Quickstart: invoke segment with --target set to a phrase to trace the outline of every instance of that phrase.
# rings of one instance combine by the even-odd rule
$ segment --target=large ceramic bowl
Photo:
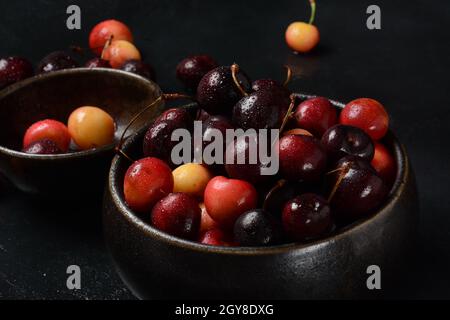
[[[162,92],[155,83],[133,74],[111,69],[71,69],[34,77],[11,86],[0,92],[0,172],[21,190],[42,195],[101,194],[114,153],[114,147],[124,128],[133,116],[144,107],[154,101]],[[56,155],[31,155],[20,152],[25,131],[34,122],[50,118],[66,123],[71,112],[77,108],[86,105],[98,106],[110,114],[116,122],[116,140],[113,144],[100,148],[79,152]],[[163,107],[159,104],[134,124],[130,131],[137,130],[146,124]]]
[[[121,278],[137,297],[146,299],[177,298],[204,298],[299,299],[358,298],[377,297],[395,286],[396,271],[404,265],[415,239],[418,209],[415,181],[405,149],[390,131],[384,141],[394,154],[398,168],[396,181],[387,201],[375,214],[351,225],[326,238],[307,244],[290,244],[268,248],[222,247],[207,246],[179,239],[159,231],[143,221],[126,206],[123,195],[123,181],[125,172],[130,163],[126,159],[116,156],[113,160],[104,202],[104,229],[106,240]],[[125,145],[126,152],[136,158],[141,157],[143,131],[131,138]],[[367,280],[374,271],[368,267],[374,265],[380,268],[381,291],[368,289]],[[344,104],[333,102],[340,109]],[[307,97],[299,94],[300,99]]]

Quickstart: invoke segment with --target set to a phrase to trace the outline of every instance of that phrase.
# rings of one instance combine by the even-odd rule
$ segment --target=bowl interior
[[[379,213],[384,211],[394,199],[400,191],[402,182],[405,178],[408,166],[406,152],[393,133],[390,130],[382,142],[391,152],[396,162],[397,168],[397,174],[396,179],[384,204],[376,212],[337,230],[326,237],[315,240],[305,243],[291,243],[269,247],[260,247],[256,248],[207,246],[194,242],[181,239],[162,232],[151,226],[147,218],[136,214],[130,209],[126,205],[123,192],[123,180],[129,165],[129,161],[120,156],[116,156],[113,161],[109,177],[109,186],[114,204],[119,210],[134,226],[142,231],[150,237],[155,237],[163,241],[169,242],[189,249],[213,252],[246,254],[263,253],[269,253],[280,248],[306,247],[324,242],[350,231],[363,223],[367,223]],[[142,139],[146,129],[142,129],[132,136],[123,146],[123,150],[134,159],[138,159],[142,158]],[[336,101],[330,100],[335,107],[339,110],[343,108],[345,104]],[[298,100],[304,100],[313,97],[312,95],[297,94]],[[189,106],[194,108],[194,105]]]
[[[134,115],[156,99],[161,93],[159,86],[139,76],[125,72],[111,69],[87,69],[81,68],[60,71],[44,75],[40,75],[11,86],[0,92],[0,144],[0,148],[5,148],[11,150],[20,151],[22,147],[22,139],[28,127],[35,122],[46,119],[54,119],[66,123],[71,112],[81,106],[96,106],[106,111],[114,118],[116,125],[115,138],[117,142],[124,129]],[[129,132],[135,131],[149,122],[162,106],[162,104],[151,109],[134,123]]]

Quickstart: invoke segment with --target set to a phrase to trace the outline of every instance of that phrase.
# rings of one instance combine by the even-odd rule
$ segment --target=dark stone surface
[[[450,197],[446,194],[450,183],[450,155],[447,128],[450,117],[450,84],[447,79],[450,62],[450,43],[447,38],[450,27],[450,7],[446,0],[426,1],[375,1],[382,8],[382,31],[369,31],[365,26],[367,6],[373,1],[319,1],[317,22],[322,38],[320,47],[312,54],[295,56],[286,48],[283,37],[284,29],[291,21],[299,19],[307,20],[309,14],[307,1],[290,0],[270,1],[118,1],[76,1],[82,7],[83,27],[82,31],[69,31],[65,28],[66,8],[72,1],[39,1],[11,1],[2,3],[0,13],[0,56],[13,54],[28,57],[36,63],[49,52],[76,44],[87,46],[87,36],[94,23],[106,18],[115,17],[128,23],[134,30],[137,44],[154,67],[163,90],[176,92],[183,87],[175,81],[175,66],[183,57],[195,53],[209,53],[224,65],[236,61],[253,78],[265,77],[284,78],[283,64],[294,66],[295,76],[290,89],[326,96],[345,101],[364,96],[376,98],[386,106],[392,118],[391,126],[408,149],[416,173],[421,203],[420,241],[416,253],[419,262],[404,272],[408,277],[395,297],[401,298],[450,298],[450,231]],[[76,209],[77,195],[73,194],[73,203],[58,204],[50,215],[47,208],[14,191],[0,191],[0,298],[34,298],[38,299],[73,298],[103,299],[132,298],[114,272],[104,247],[99,224],[89,227],[100,219],[100,205]],[[83,271],[83,289],[75,293],[65,289],[66,269],[69,264],[79,264]],[[78,216],[92,216],[92,221]]]

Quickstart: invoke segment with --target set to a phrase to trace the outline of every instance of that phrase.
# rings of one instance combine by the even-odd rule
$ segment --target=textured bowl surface
[[[140,298],[149,299],[202,298],[210,299],[219,298],[284,299],[326,299],[379,297],[394,287],[396,273],[406,262],[415,239],[418,213],[418,203],[414,178],[405,150],[390,131],[384,141],[394,154],[398,168],[397,179],[385,204],[373,215],[351,225],[326,238],[307,244],[289,244],[270,248],[214,247],[181,240],[156,230],[128,209],[123,199],[123,177],[130,162],[117,156],[113,160],[104,202],[104,229],[106,240],[120,275],[129,288]],[[368,290],[366,282],[369,276],[366,269],[372,265],[380,267],[382,279],[382,292]],[[141,145],[144,132],[140,131],[125,144],[126,152],[136,158],[142,157]],[[335,107],[342,108],[344,104],[333,101]],[[303,99],[309,96],[297,95]]]
[[[78,193],[101,193],[114,152],[114,146],[129,121],[137,112],[157,98],[161,93],[160,88],[154,83],[136,75],[112,69],[81,69],[65,70],[34,77],[11,86],[0,92],[0,171],[20,189],[27,192],[52,195],[56,193],[68,193],[72,190]],[[65,123],[73,110],[83,105],[90,105],[102,108],[114,118],[116,125],[116,140],[113,144],[99,148],[85,151],[58,155],[31,155],[20,152],[25,131],[34,122],[46,119],[55,119]],[[133,132],[144,126],[163,106],[159,105],[137,121],[129,131]]]

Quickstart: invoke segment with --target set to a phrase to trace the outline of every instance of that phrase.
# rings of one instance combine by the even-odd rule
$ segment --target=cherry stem
[[[290,97],[291,101],[290,105],[283,119],[282,126],[281,124],[280,131],[280,136],[284,130],[284,129],[287,124],[287,123],[291,116],[293,108],[294,108],[295,104],[295,97],[292,93]]]
[[[292,78],[292,70],[288,65],[284,65],[284,66],[286,70],[286,78],[283,84],[284,88],[285,87],[291,82]]]
[[[248,96],[248,94],[242,87],[240,83],[237,78],[237,74],[239,71],[239,64],[238,66],[235,62],[231,67],[232,77],[234,82],[236,86],[239,90],[241,92],[242,96]]]
[[[339,171],[339,176],[328,198],[328,203],[330,203],[335,194],[343,179],[350,169],[348,165],[344,165],[344,167],[342,168],[337,169],[330,172],[328,173],[331,173]]]
[[[314,20],[315,20],[316,10],[316,4],[315,0],[309,0],[311,8],[311,14],[309,22],[309,24],[313,24]]]
[[[277,181],[276,185],[269,191],[264,200],[264,202],[262,208],[265,211],[267,211],[267,203],[274,192],[281,188],[285,185],[287,181],[283,179],[278,181]]]
[[[175,93],[171,93],[167,94],[164,94],[162,95],[164,100],[166,101],[170,100],[185,99],[194,101],[194,98],[191,96],[183,94]]]
[[[104,55],[107,49],[111,44],[114,36],[112,34],[106,42],[103,48],[100,58],[103,59],[104,59]]]

